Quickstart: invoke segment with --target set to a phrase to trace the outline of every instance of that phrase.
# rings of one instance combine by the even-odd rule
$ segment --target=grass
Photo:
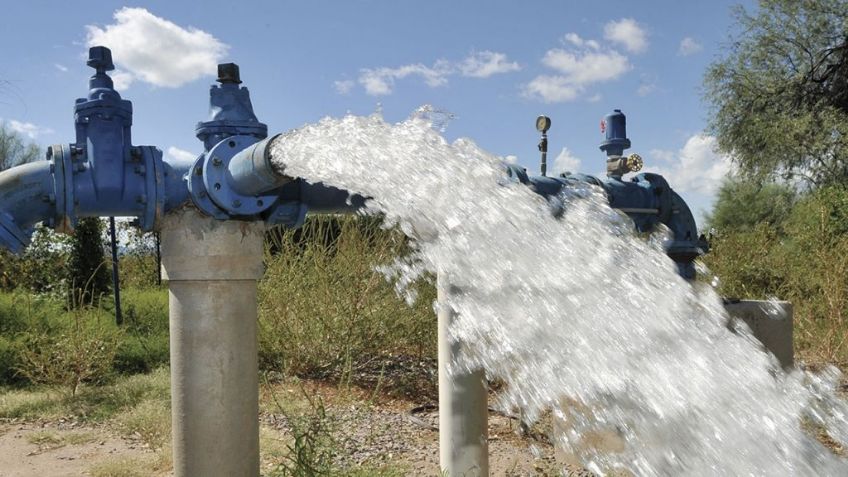
[[[151,449],[157,450],[167,448],[171,435],[171,416],[169,403],[159,400],[149,399],[141,402],[127,412],[116,416],[117,427],[126,435],[137,435],[142,442]]]
[[[54,387],[40,387],[29,389],[0,389],[0,418],[34,420],[70,418],[89,423],[100,423],[133,409],[144,401],[157,401],[165,404],[169,403],[169,391],[170,381],[168,368],[162,368],[149,374],[142,374],[119,378],[109,385],[83,387],[77,395],[71,396]]]
[[[66,446],[84,445],[98,440],[97,433],[86,431],[68,431],[40,430],[27,435],[26,439],[29,443],[37,445],[41,449],[53,449]]]
[[[147,477],[153,475],[162,470],[157,464],[156,459],[124,458],[111,459],[94,465],[89,469],[89,474],[93,477]]]

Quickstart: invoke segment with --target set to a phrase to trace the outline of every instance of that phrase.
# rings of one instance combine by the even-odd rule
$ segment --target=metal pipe
[[[244,149],[235,155],[231,160],[228,167],[229,171],[229,185],[237,192],[243,195],[255,196],[280,187],[292,180],[292,178],[276,172],[272,166],[270,155],[275,140],[282,135],[279,134],[258,142]]]
[[[264,225],[260,222],[220,221],[202,215],[191,207],[171,214],[164,219],[161,233],[163,270],[169,285],[171,374],[174,472],[177,477],[259,476],[259,461],[257,333],[257,281],[262,275]]]
[[[54,182],[53,165],[51,161],[38,161],[17,166],[0,172],[0,244],[15,253],[20,253],[29,242],[35,224],[42,221],[55,219],[56,211],[57,192]]]
[[[447,301],[449,296],[460,291],[451,286],[443,275],[438,275],[437,280],[438,320],[439,419],[440,468],[448,477],[466,477],[487,476],[489,472],[488,459],[488,412],[487,387],[483,370],[478,370],[471,372],[449,372],[449,367],[458,356],[464,344],[450,339],[449,331],[456,314]]]

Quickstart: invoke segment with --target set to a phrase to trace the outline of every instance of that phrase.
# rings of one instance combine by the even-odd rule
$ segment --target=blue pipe
[[[163,160],[161,151],[155,147],[131,145],[132,104],[115,91],[107,71],[114,69],[110,51],[103,47],[92,47],[87,64],[95,69],[86,98],[77,99],[74,111],[76,142],[49,147],[47,160],[19,166],[0,173],[0,245],[20,253],[29,240],[35,224],[42,221],[60,231],[72,232],[78,217],[99,216],[135,217],[142,230],[155,230],[163,215],[190,202],[200,210],[219,220],[257,220],[294,227],[301,225],[308,211],[323,213],[351,213],[362,208],[367,198],[327,185],[287,176],[271,157],[274,142],[284,140],[284,136],[267,137],[267,126],[256,119],[247,88],[242,87],[237,64],[218,65],[218,83],[210,88],[210,116],[196,126],[196,135],[204,143],[204,151],[194,161]],[[603,188],[612,206],[629,215],[638,231],[647,232],[664,223],[674,235],[665,248],[685,278],[694,278],[694,259],[706,252],[707,244],[698,234],[690,209],[661,176],[644,172],[625,183],[621,178],[631,165],[622,155],[631,142],[626,137],[626,117],[618,110],[605,118],[606,136],[600,148],[607,153],[608,178],[601,179],[583,174],[568,174],[557,177],[529,177],[524,169],[509,165],[507,175],[549,199],[582,182]]]
[[[53,164],[49,161],[39,161],[14,167],[0,173],[0,229],[0,243],[14,253],[20,253],[29,242],[35,224],[55,217],[57,192],[54,183]]]

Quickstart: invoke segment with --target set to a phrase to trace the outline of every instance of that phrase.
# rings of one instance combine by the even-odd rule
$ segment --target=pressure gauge
[[[536,123],[536,129],[541,132],[544,133],[550,128],[551,124],[551,120],[547,117],[542,115],[537,118]]]

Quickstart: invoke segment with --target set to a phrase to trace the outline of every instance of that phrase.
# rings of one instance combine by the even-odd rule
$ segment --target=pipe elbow
[[[4,246],[14,253],[21,253],[30,240],[34,225],[45,220],[51,224],[55,219],[57,194],[52,171],[53,161],[38,161],[11,168],[0,173],[0,246]]]

